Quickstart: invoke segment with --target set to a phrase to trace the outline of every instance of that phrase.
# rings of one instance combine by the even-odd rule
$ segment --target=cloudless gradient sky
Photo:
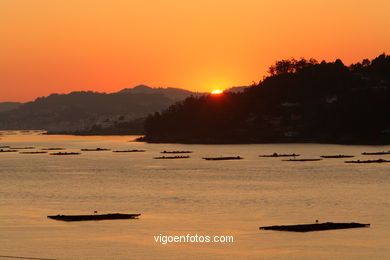
[[[140,84],[146,84],[151,86],[176,87],[197,91],[210,91],[259,81],[266,73],[267,69],[275,60],[294,57],[301,57],[331,60],[340,58],[347,64],[367,58],[373,58],[383,52],[390,53],[390,0],[384,0],[209,0],[0,0],[0,101],[27,101],[52,93],[66,93],[79,90],[113,92]]]

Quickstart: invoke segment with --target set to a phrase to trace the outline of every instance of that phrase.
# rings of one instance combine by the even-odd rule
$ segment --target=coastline
[[[300,143],[311,144],[329,144],[352,145],[373,145],[378,146],[390,144],[390,138],[386,137],[382,139],[378,138],[369,138],[365,139],[359,138],[340,138],[336,139],[314,138],[268,138],[244,139],[243,138],[237,139],[231,138],[227,139],[209,138],[190,138],[150,137],[146,136],[143,132],[136,132],[121,131],[109,132],[111,131],[103,132],[79,131],[48,131],[44,133],[44,135],[63,135],[86,136],[112,136],[143,135],[135,140],[135,141],[150,143],[164,143],[187,144],[263,144],[281,144],[285,143],[288,144]]]
[[[373,137],[366,137],[356,136],[333,138],[315,137],[311,138],[299,137],[274,137],[252,138],[234,137],[230,138],[206,137],[166,137],[168,136],[160,137],[145,135],[145,132],[136,130],[132,131],[127,130],[119,131],[52,131],[40,130],[42,135],[60,135],[83,136],[119,136],[134,135],[141,136],[135,140],[139,142],[154,143],[192,144],[227,144],[284,144],[282,143],[289,144],[299,143],[306,144],[329,144],[352,145],[373,145],[378,146],[390,144],[390,137],[386,135]],[[31,131],[29,130],[16,130],[19,131]],[[4,132],[9,130],[0,130]]]
[[[190,139],[166,138],[152,138],[144,136],[135,139],[140,142],[153,143],[166,143],[189,144],[227,144],[225,145],[234,144],[292,144],[302,143],[307,144],[329,144],[352,145],[373,145],[377,146],[388,145],[390,144],[390,140],[386,140],[386,142],[380,142],[380,140],[364,140],[360,139],[356,140],[332,140],[304,138],[267,138],[252,140],[215,139],[211,138],[194,138]]]
[[[108,131],[95,132],[87,131],[47,131],[44,133],[42,134],[47,135],[65,135],[84,136],[115,136],[138,135],[143,135],[144,133],[136,131],[130,131],[130,133],[127,129],[127,131],[116,131],[112,132]]]

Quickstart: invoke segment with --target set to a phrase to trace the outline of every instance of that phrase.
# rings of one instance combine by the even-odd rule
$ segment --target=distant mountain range
[[[190,96],[197,96],[203,94],[176,88],[152,88],[144,85],[140,85],[133,88],[127,88],[115,93],[110,94],[88,91],[72,92],[68,94],[52,94],[46,97],[42,97],[38,98],[34,101],[25,103],[16,103],[8,102],[0,103],[0,129],[41,129],[51,131],[60,132],[85,131],[89,129],[108,128],[114,125],[129,125],[129,121],[141,122],[139,119],[146,116],[151,113],[157,112],[168,107],[178,101],[180,101]],[[132,129],[128,129],[130,133]]]
[[[195,93],[187,90],[176,88],[152,88],[148,86],[144,85],[139,85],[133,88],[126,88],[116,93],[127,94],[156,94],[165,96],[170,99],[175,101],[182,100],[192,95],[198,95],[198,93]]]

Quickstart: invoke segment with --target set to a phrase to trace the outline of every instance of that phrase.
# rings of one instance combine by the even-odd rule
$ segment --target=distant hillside
[[[186,98],[195,93],[186,90],[167,88],[152,88],[145,86],[138,86],[131,89],[125,89],[116,93],[108,94],[88,91],[78,92],[74,92],[67,94],[53,94],[49,96],[37,98],[35,101],[22,104],[17,109],[0,113],[0,129],[42,129],[52,131],[82,131],[93,128],[101,128],[110,127],[117,124],[121,125],[126,122],[130,122],[137,119],[166,108],[175,102]]]
[[[218,96],[212,95],[197,97],[190,97],[169,107],[161,113],[152,114],[146,119],[145,126],[146,135],[144,140],[151,142],[212,143],[256,143],[279,142],[309,142],[332,143],[365,144],[390,144],[390,56],[383,54],[372,60],[367,59],[347,67],[339,60],[332,62],[300,59],[283,60],[275,63],[269,70],[270,75],[258,84],[247,88],[242,93],[226,92]]]
[[[4,112],[16,109],[17,108],[21,105],[22,105],[22,103],[16,102],[3,102],[1,103],[0,104],[0,113],[3,112]]]
[[[188,97],[192,95],[199,95],[195,93],[187,90],[176,88],[152,88],[144,85],[140,85],[133,88],[126,88],[118,92],[119,93],[134,94],[160,94],[172,100],[179,101],[179,100],[183,100]]]

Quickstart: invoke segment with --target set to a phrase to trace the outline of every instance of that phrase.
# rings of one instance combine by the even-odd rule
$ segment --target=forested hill
[[[364,144],[379,144],[390,143],[390,56],[383,54],[372,60],[364,60],[360,63],[345,66],[341,60],[330,62],[303,59],[299,60],[292,59],[279,61],[269,68],[269,76],[257,84],[252,86],[239,93],[224,93],[220,95],[211,95],[199,97],[190,97],[169,107],[161,113],[156,113],[148,117],[145,124],[146,132],[145,140],[151,142],[214,143],[254,143],[277,142],[312,142],[335,143]]]
[[[153,88],[142,85],[110,94],[88,91],[73,92],[68,94],[53,94],[46,97],[42,97],[38,98],[34,101],[25,103],[0,113],[0,129],[39,129],[60,132],[86,131],[92,129],[98,129],[112,126],[117,124],[131,126],[133,121],[140,122],[138,119],[146,116],[151,113],[164,109],[176,102],[196,93],[181,89],[169,88]],[[127,133],[132,133],[132,129],[128,129]]]
[[[0,113],[3,112],[10,111],[16,109],[21,105],[22,105],[22,103],[16,102],[1,102],[0,105]]]

